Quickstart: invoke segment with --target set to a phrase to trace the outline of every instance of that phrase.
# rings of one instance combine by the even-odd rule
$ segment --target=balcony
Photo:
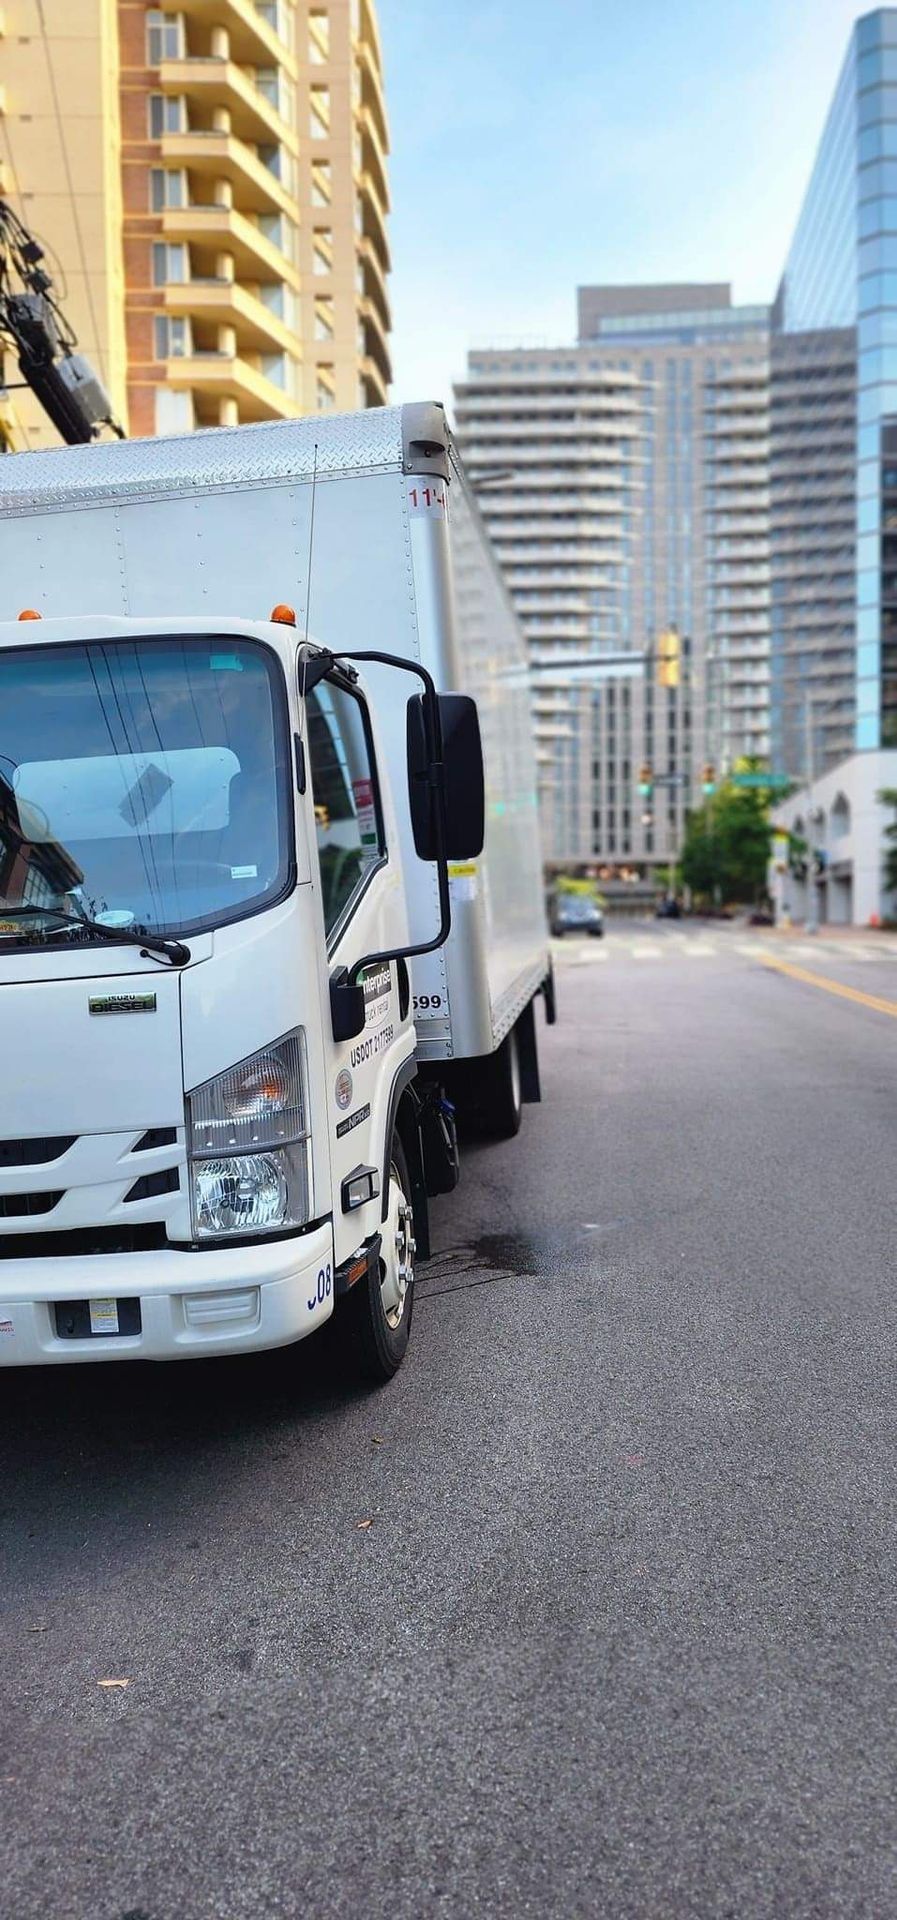
[[[618,386],[604,386],[597,376],[571,377],[570,390],[560,393],[552,390],[540,374],[531,374],[528,380],[520,378],[504,392],[488,391],[484,387],[457,387],[456,392],[456,411],[459,422],[479,424],[497,418],[516,426],[522,391],[527,388],[525,399],[527,419],[546,418],[550,421],[562,414],[581,415],[591,421],[604,415],[620,415],[634,431],[648,410],[637,391],[620,391]],[[621,421],[616,421],[616,431],[620,430]]]
[[[226,108],[229,114],[232,132],[241,140],[262,145],[281,143],[296,157],[300,147],[294,128],[282,118],[278,110],[233,61],[212,56],[196,56],[178,60],[166,60],[159,68],[162,91],[175,96],[185,96],[209,115],[216,109]]]
[[[388,333],[392,325],[391,307],[387,290],[386,278],[377,248],[366,235],[356,235],[356,246],[359,258],[364,267],[365,287],[365,296],[375,301],[379,308],[382,323]]]
[[[241,422],[254,422],[297,417],[301,411],[299,402],[236,354],[195,352],[191,355],[166,361],[166,384],[174,390],[193,392],[201,413],[203,398],[213,403],[223,398],[234,399],[237,403]]]
[[[381,205],[388,212],[390,205],[390,199],[384,152],[370,109],[363,104],[355,108],[355,119],[362,136],[362,170],[369,171],[373,179]]]
[[[282,65],[292,78],[296,78],[296,60],[286,45],[258,12],[252,0],[177,0],[177,8],[186,18],[210,29],[222,27],[227,30],[232,54],[237,61],[253,66]]]
[[[372,46],[368,41],[359,41],[356,47],[356,55],[361,74],[363,103],[370,109],[377,131],[381,148],[384,154],[388,153],[390,144],[388,122],[381,72],[376,60]]]
[[[192,175],[212,181],[225,180],[231,184],[238,207],[255,212],[283,212],[296,222],[299,213],[295,199],[249,147],[235,135],[215,130],[165,134],[161,142],[162,159],[168,165],[187,169]]]
[[[231,327],[239,347],[257,353],[282,352],[295,356],[297,344],[297,332],[274,313],[256,296],[236,282],[222,279],[204,280],[196,278],[180,283],[169,283],[164,290],[165,313],[192,318],[193,323]]]
[[[365,355],[361,360],[359,366],[359,378],[363,381],[369,392],[368,404],[385,406],[388,402],[388,383],[377,363],[371,356]]]
[[[365,326],[366,350],[378,365],[387,386],[392,376],[392,367],[387,332],[385,328],[377,305],[366,296],[358,301],[358,313]]]
[[[386,224],[386,210],[379,196],[375,182],[367,170],[355,174],[356,188],[363,200],[363,232],[376,246],[384,271],[389,272],[391,260]]]
[[[383,71],[383,53],[375,11],[369,0],[360,0],[360,32],[355,44],[360,47],[366,43],[370,47],[373,59],[379,72]]]
[[[235,209],[213,204],[166,210],[163,216],[163,231],[167,240],[187,242],[191,247],[193,263],[203,277],[211,278],[216,257],[224,251],[233,257],[236,274],[240,280],[284,281],[297,292],[301,284],[298,270],[288,257],[249,220]]]

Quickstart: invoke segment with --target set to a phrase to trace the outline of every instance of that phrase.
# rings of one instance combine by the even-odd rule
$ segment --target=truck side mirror
[[[482,852],[485,835],[485,776],[479,720],[475,701],[469,696],[453,693],[438,694],[445,776],[446,858],[457,861],[478,856]],[[430,763],[427,748],[423,696],[412,696],[407,705],[407,750],[410,809],[415,849],[420,859],[431,861],[438,857],[433,818],[434,795],[429,779]]]

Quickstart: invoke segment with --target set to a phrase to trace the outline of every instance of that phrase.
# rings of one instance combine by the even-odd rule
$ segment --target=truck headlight
[[[303,1030],[298,1029],[193,1090],[187,1097],[188,1145],[193,1232],[196,1239],[238,1237],[287,1229],[305,1224],[309,1216],[309,1138]]]

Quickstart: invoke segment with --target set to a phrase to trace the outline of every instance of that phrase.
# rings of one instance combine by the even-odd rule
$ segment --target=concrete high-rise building
[[[577,347],[539,355],[510,351],[470,354],[467,382],[456,390],[459,434],[515,600],[532,644],[534,704],[543,742],[543,818],[549,858],[666,865],[681,847],[687,808],[699,798],[702,766],[710,759],[766,750],[768,722],[768,308],[733,308],[727,284],[581,288]],[[607,648],[634,654],[633,667],[578,688],[576,698],[591,708],[592,756],[578,752],[574,781],[569,746],[545,729],[559,720],[547,714],[542,643],[595,654],[599,636]],[[581,483],[600,468],[607,476],[603,547],[590,530],[595,576],[546,556],[521,509],[522,474],[538,458],[543,527],[571,512],[570,466]],[[661,685],[658,657],[670,628],[679,634],[679,685]],[[641,766],[650,765],[655,787],[647,800],[637,793]],[[574,836],[567,796],[579,793]]]
[[[142,434],[386,402],[389,382],[388,131],[374,0],[185,0],[167,9],[132,0],[7,0],[0,50],[2,190],[61,267],[67,314],[131,433]],[[28,397],[16,404],[28,444],[48,444],[56,435]]]
[[[547,859],[581,862],[609,844],[622,856],[633,836],[633,686],[595,690],[595,671],[579,672],[576,664],[627,645],[632,551],[639,490],[644,399],[636,373],[593,365],[575,348],[561,352],[471,353],[466,383],[456,388],[457,429],[465,460],[530,646],[543,841]],[[611,723],[618,752],[609,762],[603,750]]]

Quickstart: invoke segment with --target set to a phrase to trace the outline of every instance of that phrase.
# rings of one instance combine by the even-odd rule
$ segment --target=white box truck
[[[231,1354],[297,1342],[337,1312],[364,1372],[387,1379],[403,1359],[411,1325],[415,1255],[429,1252],[428,1198],[457,1180],[456,1113],[489,1132],[514,1133],[523,1099],[539,1098],[534,1002],[553,1018],[524,645],[439,407],[427,405],[12,457],[0,463],[0,1366]]]

